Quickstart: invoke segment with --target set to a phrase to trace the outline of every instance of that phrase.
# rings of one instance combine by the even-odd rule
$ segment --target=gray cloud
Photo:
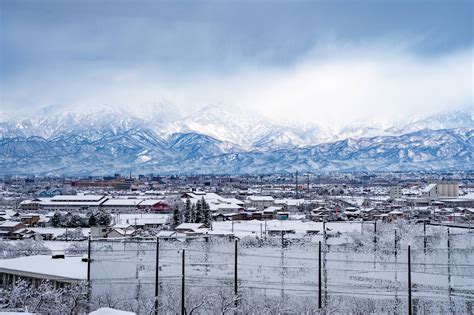
[[[272,119],[322,122],[332,125],[361,120],[383,122],[472,104],[472,1],[430,1],[419,3],[383,1],[249,2],[221,2],[91,1],[13,1],[1,1],[0,54],[0,111],[11,113],[25,113],[49,105],[60,105],[70,110],[119,106],[139,111],[162,103],[187,112],[209,104],[220,104],[259,111]]]
[[[473,105],[473,75],[472,71],[473,49],[467,49],[426,58],[418,56],[403,48],[391,52],[387,47],[393,46],[385,44],[348,49],[345,53],[341,53],[345,45],[340,48],[333,47],[335,53],[325,56],[309,54],[291,66],[280,67],[270,66],[252,66],[242,67],[231,72],[201,72],[185,77],[143,67],[132,67],[118,70],[114,67],[92,70],[79,68],[67,69],[56,69],[44,77],[35,77],[35,71],[5,86],[8,93],[3,97],[6,108],[16,108],[16,104],[23,103],[27,109],[52,104],[67,105],[68,110],[80,110],[100,107],[104,105],[126,108],[137,113],[157,104],[163,104],[185,111],[192,111],[209,104],[221,104],[231,109],[237,108],[257,111],[274,120],[290,120],[296,122],[315,122],[333,127],[360,121],[372,121],[376,123],[388,123],[409,117],[426,115],[435,112]]]

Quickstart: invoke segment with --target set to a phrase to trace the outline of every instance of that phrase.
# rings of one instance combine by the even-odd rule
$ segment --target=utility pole
[[[87,280],[89,284],[89,288],[90,286],[90,276],[91,270],[90,266],[91,262],[91,237],[89,234],[88,241],[88,248],[87,269]]]
[[[395,257],[397,257],[397,240],[398,242],[397,237],[397,231],[395,228],[394,233],[394,245],[395,253]]]
[[[411,315],[412,315],[412,292],[411,273],[411,252],[410,245],[408,245],[408,309],[408,314]]]
[[[159,237],[157,237],[156,244],[156,252],[155,279],[155,315],[159,314],[158,313],[159,302],[158,298],[159,290]]]
[[[426,255],[427,242],[426,235],[426,221],[424,221],[423,224],[423,228],[424,244],[424,254]]]
[[[307,192],[309,195],[310,191],[310,175],[308,172],[307,177]]]
[[[451,290],[452,292],[451,285],[451,258],[450,239],[450,230],[451,229],[447,228],[447,260],[448,282],[448,289],[449,301],[451,301]]]
[[[264,223],[265,221],[265,240],[267,237],[267,220],[265,219]]]
[[[323,218],[323,238],[325,242],[326,240],[326,222],[325,220],[327,219]]]
[[[238,241],[239,240],[235,239],[235,246],[234,251],[235,249],[234,266],[234,287],[235,303],[236,308],[238,304],[237,294],[238,296]]]
[[[89,234],[88,241],[88,247],[87,266],[87,301],[88,299],[87,307],[88,311],[90,311],[91,299],[91,255],[91,237]]]
[[[327,285],[328,285],[327,281],[328,279],[327,274],[327,270],[326,265],[327,267],[327,262],[326,258],[327,258],[326,254],[329,250],[329,248],[327,245],[327,236],[325,224],[327,222],[323,221],[324,232],[323,237],[323,241],[324,249],[321,248],[323,261],[322,264],[322,268],[324,268],[324,303],[326,306],[328,299],[328,290]]]
[[[374,220],[374,245],[376,245],[377,241],[377,222],[378,221]]]
[[[319,245],[318,266],[318,308],[321,309],[322,307],[322,280],[321,278],[322,274],[322,270],[321,251],[321,241],[319,241]]]
[[[182,252],[182,274],[181,293],[181,315],[185,315],[186,314],[185,307],[185,249],[183,249]]]
[[[299,198],[298,185],[298,171],[296,171],[295,187],[296,196],[297,200]]]

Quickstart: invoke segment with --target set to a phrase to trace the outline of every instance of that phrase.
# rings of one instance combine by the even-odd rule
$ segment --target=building
[[[172,211],[168,203],[163,200],[149,199],[145,199],[147,200],[143,200],[138,206],[138,209],[150,211],[154,212],[167,213]]]
[[[37,225],[40,220],[40,215],[38,214],[21,214],[20,217],[21,222],[27,226],[32,227],[36,225]]]
[[[405,218],[404,217],[404,213],[402,211],[394,210],[389,212],[387,218],[389,222],[394,221]]]
[[[455,182],[441,182],[436,184],[436,193],[438,197],[458,197],[459,195],[459,183]]]
[[[201,223],[183,223],[179,225],[175,228],[175,229],[177,233],[183,233],[196,232],[201,229],[205,229],[206,228],[205,224]]]
[[[274,205],[275,199],[271,196],[249,196],[247,199],[248,202],[250,207],[253,207],[259,209],[264,209]]]
[[[450,213],[452,214],[447,215],[447,220],[448,222],[457,223],[466,223],[470,221],[466,214],[462,213]]]
[[[245,203],[241,200],[233,198],[229,198],[223,197],[215,193],[211,193],[199,191],[193,192],[187,192],[180,195],[184,203],[188,198],[193,205],[199,200],[204,199],[209,206],[211,213],[226,213],[240,211],[244,209],[244,205]]]
[[[42,209],[50,211],[95,211],[108,199],[102,195],[57,195],[47,200],[41,201]]]
[[[109,228],[106,226],[91,226],[90,230],[90,234],[91,238],[106,238],[109,231]]]
[[[82,259],[82,257],[66,257],[62,255],[53,256],[45,255],[38,255],[34,256],[28,256],[9,259],[4,259],[0,265],[0,287],[10,285],[20,279],[30,280],[33,285],[37,285],[44,280],[52,281],[55,287],[60,287],[69,284],[73,284],[87,279],[87,259]]]
[[[437,188],[436,190],[437,184],[435,183],[431,183],[433,184],[430,184],[421,190],[421,197],[422,201],[424,201],[428,202],[436,199],[437,197]]]
[[[136,231],[133,226],[129,225],[130,226],[125,226],[121,227],[121,226],[116,227],[116,226],[113,227],[107,232],[106,237],[109,238],[117,238],[130,237],[135,235]]]
[[[15,221],[4,221],[0,226],[0,237],[3,238],[7,238],[11,239],[16,237],[14,233],[18,230],[23,229],[26,227],[23,223]]]
[[[134,212],[136,211],[138,206],[143,200],[144,199],[120,199],[113,198],[106,200],[100,204],[100,208],[105,211],[114,213],[119,212]]]
[[[24,201],[20,202],[19,207],[21,210],[30,211],[35,211],[41,209],[42,209],[42,200],[37,198],[36,199],[30,200],[22,200]]]
[[[390,188],[390,193],[389,193],[391,201],[392,200],[394,200],[402,198],[403,196],[402,188],[399,186],[395,186]]]
[[[440,198],[439,201],[443,203],[446,207],[474,207],[474,193],[470,193],[470,194],[452,198]]]
[[[459,184],[456,182],[441,182],[437,183],[432,183],[427,186],[421,190],[421,194],[420,203],[425,202],[430,202],[438,199],[439,198],[455,198],[459,197]]]

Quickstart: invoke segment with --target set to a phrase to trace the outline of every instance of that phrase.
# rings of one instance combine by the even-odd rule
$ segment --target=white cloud
[[[105,104],[126,107],[134,111],[158,103],[165,103],[186,112],[209,104],[224,104],[232,108],[249,109],[255,110],[273,119],[297,122],[315,122],[337,127],[360,121],[367,123],[388,123],[473,104],[473,50],[469,49],[436,56],[413,55],[408,49],[389,50],[390,44],[382,48],[374,46],[355,49],[345,46],[333,47],[332,52],[323,56],[309,54],[294,65],[278,68],[243,65],[237,71],[224,73],[216,71],[189,72],[188,76],[174,74],[170,71],[146,66],[122,68],[106,66],[90,67],[39,69],[32,71],[4,84],[2,102],[8,112],[22,107],[28,111],[35,107],[57,104],[64,104],[71,108],[100,108]]]

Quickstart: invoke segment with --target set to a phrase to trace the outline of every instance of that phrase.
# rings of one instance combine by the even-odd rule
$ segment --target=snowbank
[[[127,315],[134,314],[136,313],[124,311],[110,308],[100,308],[88,314],[93,315],[124,315],[129,314]]]

